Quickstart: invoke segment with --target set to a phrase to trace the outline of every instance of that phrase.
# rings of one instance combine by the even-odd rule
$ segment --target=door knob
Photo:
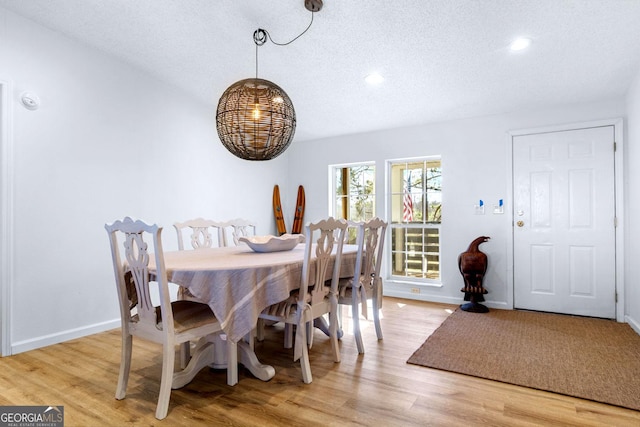
[[[517,221],[517,223],[516,223],[518,227],[523,227],[524,225],[524,221],[520,220],[521,221]]]

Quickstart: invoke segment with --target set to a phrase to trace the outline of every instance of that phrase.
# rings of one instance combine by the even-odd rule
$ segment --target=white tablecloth
[[[288,298],[291,291],[299,288],[301,280],[305,244],[300,244],[290,251],[263,253],[255,253],[246,245],[231,247],[165,252],[165,266],[169,281],[188,288],[190,293],[202,301],[207,302],[216,316],[222,322],[222,328],[230,339],[237,342],[255,327],[259,315],[265,308]],[[356,245],[344,245],[340,277],[352,277],[355,265]]]

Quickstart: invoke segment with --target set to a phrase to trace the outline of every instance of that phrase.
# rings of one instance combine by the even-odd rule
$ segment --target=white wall
[[[508,257],[508,245],[511,238],[511,199],[508,191],[509,167],[507,133],[514,130],[625,117],[625,99],[616,99],[589,104],[559,106],[541,110],[461,120],[361,134],[348,135],[298,144],[290,150],[290,184],[304,184],[307,192],[319,196],[307,198],[307,220],[327,216],[329,191],[328,165],[375,160],[377,174],[376,203],[377,215],[386,218],[384,202],[385,162],[390,159],[437,155],[442,156],[443,218],[441,229],[441,261],[442,287],[424,286],[419,295],[410,292],[411,285],[385,282],[385,294],[404,297],[451,303],[462,303],[462,279],[457,266],[457,258],[474,238],[484,235],[492,238],[480,248],[489,256],[489,268],[485,277],[485,284],[490,293],[485,296],[488,306],[498,308],[512,308],[511,285],[507,276],[511,271],[511,261]],[[473,208],[480,198],[489,206],[485,215],[475,215]],[[499,199],[505,200],[505,215],[491,214],[491,206],[498,203]]]
[[[626,160],[625,169],[627,177],[625,198],[627,205],[626,215],[627,220],[626,225],[627,234],[626,239],[625,264],[626,292],[625,297],[627,321],[640,335],[640,284],[637,279],[640,274],[640,266],[638,262],[640,255],[640,225],[636,216],[640,210],[640,198],[637,194],[640,190],[640,168],[636,167],[640,164],[640,70],[627,96],[627,138],[625,158]]]
[[[273,233],[275,229],[271,205],[272,187],[286,179],[286,154],[271,162],[248,162],[233,157],[220,143],[215,128],[215,107],[198,103],[175,88],[113,58],[42,27],[0,8],[0,79],[13,89],[9,103],[13,117],[11,144],[13,148],[13,268],[8,282],[11,352],[18,352],[117,326],[115,322],[119,317],[105,223],[129,215],[165,226],[163,238],[166,250],[177,248],[173,222],[199,216],[222,220],[243,217],[256,220],[259,234]],[[24,91],[33,92],[41,98],[42,106],[31,112],[21,106],[18,96]]]
[[[214,109],[128,65],[39,26],[0,8],[0,81],[7,82],[11,92],[13,165],[12,184],[13,200],[11,236],[13,241],[11,273],[8,279],[11,352],[19,352],[116,326],[118,316],[105,223],[129,214],[165,226],[164,240],[167,251],[176,247],[171,222],[199,216],[223,219],[240,216],[258,221],[258,234],[275,233],[270,197],[274,183],[280,184],[285,217],[290,227],[297,185],[305,185],[307,208],[305,222],[323,217],[328,213],[328,165],[365,161],[376,161],[378,188],[378,215],[384,217],[384,166],[386,160],[429,155],[442,155],[444,196],[442,288],[426,287],[419,298],[456,303],[461,302],[461,280],[456,263],[457,257],[477,235],[489,235],[493,239],[481,247],[490,257],[490,268],[486,277],[488,306],[509,307],[507,243],[511,236],[510,215],[474,216],[472,207],[480,198],[490,205],[504,198],[507,211],[512,206],[507,190],[507,132],[511,130],[621,117],[629,110],[627,154],[628,187],[626,194],[629,219],[640,203],[632,194],[640,177],[628,164],[640,163],[640,151],[633,145],[640,143],[640,76],[626,102],[621,99],[367,133],[292,144],[287,153],[272,162],[256,163],[236,159],[222,147],[215,132]],[[634,261],[640,253],[638,244],[628,238],[627,263],[626,311],[630,319],[640,320],[640,291],[635,281]],[[41,109],[29,112],[19,104],[19,94],[28,89],[42,99]],[[388,293],[415,298],[406,286],[385,285]],[[640,237],[640,230],[629,221],[629,235]]]

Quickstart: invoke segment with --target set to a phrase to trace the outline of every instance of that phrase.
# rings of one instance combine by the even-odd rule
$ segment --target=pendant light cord
[[[288,42],[284,43],[279,43],[273,40],[271,36],[268,31],[260,28],[255,31],[253,35],[254,42],[256,46],[256,80],[258,77],[258,47],[266,43],[267,39],[271,41],[274,45],[283,46],[289,45],[306,33],[310,28],[313,22],[315,12],[311,11],[311,19],[309,24],[305,30],[297,36]]]
[[[256,62],[255,60],[256,66],[256,79],[258,79],[258,48],[259,46],[256,42]],[[254,41],[255,39],[255,32],[254,34]]]
[[[269,31],[260,29],[257,31],[264,31],[264,32],[270,41],[274,44],[280,46],[284,46],[288,45],[292,43],[306,33],[312,25],[315,12],[311,12],[311,20],[309,24],[305,30],[300,34],[288,42],[284,43],[279,43],[273,40],[271,36],[268,32]],[[255,37],[254,40],[255,42]]]

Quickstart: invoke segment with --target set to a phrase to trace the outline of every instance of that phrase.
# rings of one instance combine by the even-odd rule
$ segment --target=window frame
[[[393,167],[398,164],[425,163],[433,161],[438,161],[442,172],[443,163],[441,155],[431,155],[418,157],[391,159],[386,160],[385,171],[385,212],[389,224],[385,243],[387,252],[385,257],[386,271],[387,272],[385,281],[392,283],[425,286],[442,287],[442,273],[443,269],[442,264],[442,219],[438,222],[407,223],[402,221],[393,223],[394,209],[397,210],[397,206],[394,206],[394,195],[397,200],[398,192],[393,190]],[[405,228],[438,229],[438,277],[434,278],[405,276],[393,274],[393,256],[398,252],[393,250],[393,243],[394,229],[407,229]],[[440,204],[441,210],[443,205],[442,186],[442,175],[440,179],[441,186],[440,191]],[[425,242],[423,241],[423,250],[426,254]]]
[[[378,187],[376,177],[376,163],[373,161],[368,161],[364,162],[359,162],[329,165],[329,215],[338,218],[343,218],[342,211],[338,216],[337,211],[338,207],[336,202],[337,200],[337,184],[336,173],[337,169],[349,169],[361,166],[369,166],[373,167],[373,178],[374,190],[371,195],[371,199],[373,203],[372,218],[377,216],[376,198],[377,198]],[[348,194],[345,199],[349,200]]]

